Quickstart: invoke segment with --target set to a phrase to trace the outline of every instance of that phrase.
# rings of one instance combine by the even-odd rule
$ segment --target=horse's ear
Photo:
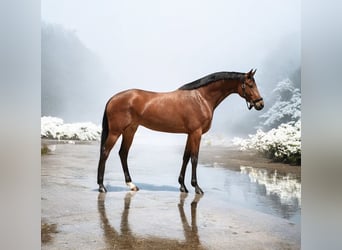
[[[254,76],[257,70],[256,68],[252,73],[253,77]]]
[[[248,79],[252,78],[255,72],[253,74],[253,69],[251,69],[247,74],[247,79]]]

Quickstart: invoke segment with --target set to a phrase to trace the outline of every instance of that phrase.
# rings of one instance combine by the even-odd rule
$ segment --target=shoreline
[[[271,159],[267,158],[257,151],[249,150],[244,151],[240,150],[238,146],[231,145],[233,146],[204,146],[200,148],[199,163],[204,164],[210,164],[217,163],[221,166],[235,171],[240,171],[240,166],[250,166],[255,168],[266,169],[272,171],[276,171],[281,174],[293,174],[300,178],[301,178],[301,165],[292,165],[280,162],[276,162]]]

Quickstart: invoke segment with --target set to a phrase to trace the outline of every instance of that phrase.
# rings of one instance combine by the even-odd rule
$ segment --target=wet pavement
[[[132,179],[141,190],[133,193],[126,188],[118,155],[118,146],[114,148],[107,163],[104,183],[108,190],[106,194],[98,193],[96,180],[99,151],[99,142],[80,144],[59,144],[50,146],[54,151],[42,156],[41,184],[42,230],[42,249],[300,249],[300,176],[296,167],[286,171],[290,167],[279,164],[274,164],[250,154],[224,148],[208,147],[201,148],[198,170],[198,181],[205,194],[202,196],[196,195],[190,184],[190,167],[188,167],[185,181],[190,193],[186,195],[179,192],[178,178],[184,145],[149,145],[138,143],[133,144],[128,160]],[[55,142],[45,141],[42,143],[55,144]]]

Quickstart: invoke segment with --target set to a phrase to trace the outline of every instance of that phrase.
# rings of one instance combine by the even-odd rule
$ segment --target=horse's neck
[[[222,80],[217,82],[216,82],[203,87],[199,89],[200,92],[203,97],[207,102],[209,105],[213,110],[228,96],[233,93],[237,93],[238,86],[239,82],[238,80],[234,80],[226,81]]]

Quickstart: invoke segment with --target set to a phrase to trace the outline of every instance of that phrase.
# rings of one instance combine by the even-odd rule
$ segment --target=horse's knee
[[[198,157],[196,156],[192,156],[191,159],[191,163],[193,167],[197,167],[198,159]]]

